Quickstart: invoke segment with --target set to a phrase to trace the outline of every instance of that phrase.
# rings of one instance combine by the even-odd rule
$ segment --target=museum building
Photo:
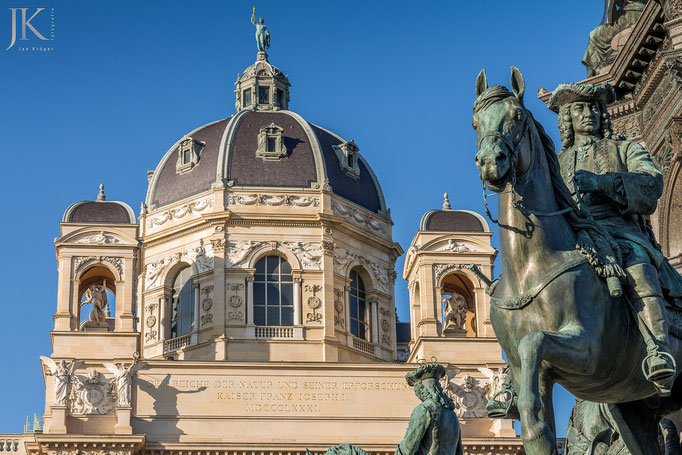
[[[515,454],[523,452],[510,420],[489,420],[484,405],[499,389],[505,364],[488,318],[490,302],[485,290],[497,252],[490,244],[492,232],[481,214],[452,209],[446,194],[443,207],[425,213],[409,248],[402,276],[409,282],[410,322],[398,322],[394,299],[395,261],[404,251],[392,238],[393,223],[377,177],[355,142],[307,121],[290,109],[290,80],[269,61],[267,53],[259,51],[255,63],[244,70],[235,83],[236,114],[185,133],[163,156],[155,170],[148,172],[149,187],[138,217],[126,203],[108,200],[101,185],[97,199],[77,202],[66,209],[55,241],[58,266],[58,297],[51,336],[53,352],[42,360],[46,390],[44,415],[22,435],[0,435],[0,447],[9,452],[58,455],[97,454],[305,454],[306,448],[318,453],[345,441],[377,454],[392,454],[405,433],[412,409],[419,403],[404,377],[421,362],[437,361],[448,368],[442,385],[453,400],[462,426],[465,451],[470,454]]]

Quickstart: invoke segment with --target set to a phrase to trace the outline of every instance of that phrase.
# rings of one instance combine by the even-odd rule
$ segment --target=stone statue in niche
[[[88,304],[92,304],[93,306],[88,319],[83,325],[83,330],[87,330],[93,328],[108,328],[105,311],[108,306],[108,303],[106,293],[106,281],[105,279],[101,285],[96,283],[89,286],[84,293],[84,299],[80,305],[81,307]]]
[[[458,332],[465,331],[465,326],[467,310],[467,302],[461,294],[453,292],[449,298],[443,297],[444,311],[443,331]]]
[[[67,365],[66,361],[62,359],[58,363],[46,356],[40,356],[42,363],[47,366],[46,374],[54,377],[54,397],[53,406],[66,406],[68,397],[69,396],[71,379],[74,371],[80,367],[85,362],[81,360],[74,361],[70,364]]]
[[[104,365],[114,376],[113,380],[115,384],[117,395],[117,405],[120,407],[131,407],[131,398],[132,380],[137,371],[147,365],[146,362],[138,362],[139,354],[135,353],[133,356],[133,363],[129,366],[127,366],[123,363],[118,364],[104,363]]]
[[[460,424],[454,411],[455,405],[451,399],[444,393],[439,380],[445,376],[445,368],[438,364],[422,364],[417,369],[406,374],[406,382],[414,388],[414,392],[421,402],[412,412],[405,436],[396,449],[395,455],[419,455],[444,454],[463,455]],[[347,444],[341,444],[330,448],[325,455],[370,455],[364,449]],[[309,450],[306,455],[313,455]]]

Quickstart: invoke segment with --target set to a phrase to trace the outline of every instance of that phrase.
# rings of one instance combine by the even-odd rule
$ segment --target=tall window
[[[171,328],[170,327],[171,338],[174,338],[189,334],[193,328],[194,313],[193,315],[194,290],[193,281],[190,276],[191,274],[191,269],[188,265],[180,271],[174,280],[172,292],[172,299],[170,311],[171,316],[170,320]]]
[[[367,306],[364,282],[356,271],[352,270],[350,274],[351,283],[350,284],[350,329],[352,334],[357,337],[366,340],[367,338]]]
[[[274,255],[265,257],[257,262],[253,288],[254,292],[254,325],[269,326],[292,326],[294,309],[293,294],[293,279],[290,265],[285,259]]]

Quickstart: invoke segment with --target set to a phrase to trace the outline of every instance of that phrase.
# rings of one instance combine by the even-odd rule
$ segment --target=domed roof
[[[443,209],[436,209],[428,211],[421,219],[420,230],[431,231],[460,232],[490,232],[489,227],[485,219],[480,214],[466,210],[455,210],[451,209],[447,192],[444,197]]]
[[[236,84],[237,107],[246,106],[233,116],[198,128],[184,136],[168,150],[151,177],[146,199],[147,206],[153,210],[209,190],[213,185],[222,185],[234,189],[258,188],[291,189],[330,189],[333,193],[382,216],[387,216],[385,201],[376,177],[354,142],[348,142],[326,129],[308,122],[288,108],[288,82],[280,71],[259,54],[259,59],[240,76]],[[181,164],[185,151],[195,157],[185,165]]]
[[[76,202],[67,208],[63,216],[62,222],[69,223],[87,223],[110,224],[136,224],[136,218],[132,209],[128,205],[123,202],[117,201],[107,201],[103,189],[103,185],[100,183],[100,191],[96,201],[82,201]]]

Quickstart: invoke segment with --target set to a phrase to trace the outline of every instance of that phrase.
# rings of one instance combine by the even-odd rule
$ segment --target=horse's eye
[[[515,119],[518,121],[521,121],[523,117],[523,114],[521,110],[517,110],[516,113]]]

